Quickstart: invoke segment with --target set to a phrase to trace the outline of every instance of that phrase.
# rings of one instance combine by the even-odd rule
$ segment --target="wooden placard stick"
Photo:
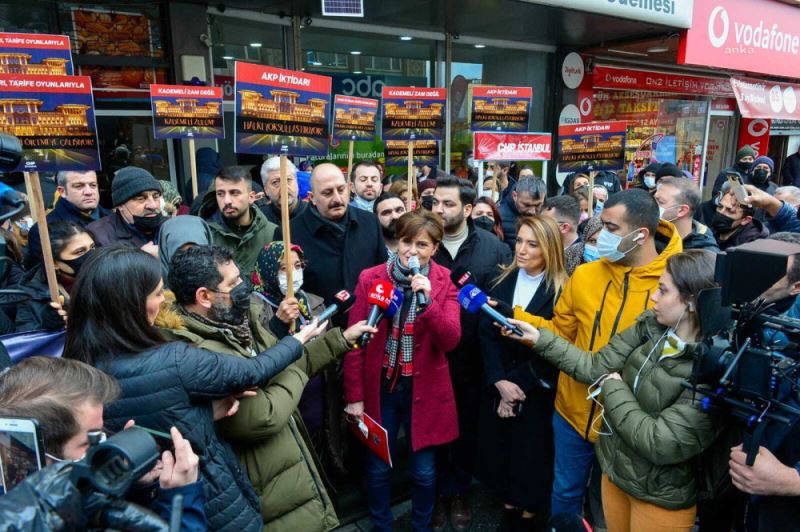
[[[29,208],[33,221],[38,223],[39,219],[39,214],[34,203],[29,200]],[[30,194],[31,186],[31,177],[29,172],[23,172],[24,178],[25,189],[27,194]]]
[[[286,298],[294,298],[293,279],[293,271],[291,261],[291,245],[288,188],[287,163],[287,150],[284,146],[281,151],[280,160],[280,201],[282,232],[282,237],[284,244],[284,261],[286,270],[287,284],[287,289]]]
[[[594,186],[595,178],[599,172],[590,169],[589,176],[589,184],[588,207],[588,211],[589,217],[594,216]]]
[[[406,209],[409,213],[412,209],[413,194],[415,179],[416,177],[414,169],[413,152],[414,154],[414,139],[413,135],[408,144],[407,165],[407,194]]]
[[[198,187],[197,170],[196,161],[195,142],[194,138],[189,138],[188,141],[189,156],[191,177],[192,197],[193,199],[196,198],[199,192]]]
[[[25,172],[24,174],[27,187],[28,198],[30,203],[32,212],[38,212],[40,216],[37,222],[40,234],[43,259],[48,286],[52,302],[60,304],[59,294],[53,255],[50,243],[49,230],[46,218],[41,187],[38,172]]]
[[[354,141],[350,139],[348,150],[348,160],[347,169],[346,180],[351,180],[351,174],[353,166],[354,152]]]

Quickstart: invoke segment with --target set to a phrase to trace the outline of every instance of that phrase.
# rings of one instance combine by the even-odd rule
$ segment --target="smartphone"
[[[30,475],[42,469],[45,464],[45,451],[44,444],[37,420],[30,418],[0,417],[0,467],[2,471],[0,475],[2,494],[8,493],[11,489]]]
[[[153,437],[159,450],[159,454],[163,453],[163,451],[169,451],[174,454],[174,444],[171,435],[163,432],[138,425],[134,425],[134,426],[147,432]]]
[[[747,191],[744,187],[744,184],[740,175],[735,173],[728,173],[727,176],[728,181],[731,185],[731,189],[736,197],[739,203],[743,204],[747,202],[747,198],[749,195]]]

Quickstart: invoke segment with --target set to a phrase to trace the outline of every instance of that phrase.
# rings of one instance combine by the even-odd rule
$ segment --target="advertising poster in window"
[[[624,120],[610,122],[595,122],[583,124],[564,125],[559,127],[559,154],[558,163],[560,172],[568,172],[610,170],[615,171],[625,168],[625,145],[627,124]]]
[[[532,87],[509,87],[476,85],[472,87],[472,99],[470,121],[470,127],[472,131],[517,132],[527,132],[532,93]]]
[[[332,138],[336,140],[373,140],[376,135],[376,125],[378,118],[379,100],[335,94],[334,99],[333,112]]]
[[[235,62],[235,151],[239,153],[262,154],[279,154],[283,146],[287,146],[288,154],[306,156],[327,154],[329,137],[329,116],[331,81],[329,77],[247,63]]]
[[[153,116],[154,138],[159,139],[191,138],[200,139],[224,138],[224,128],[222,108],[222,87],[166,85],[160,85],[154,84],[150,86],[151,108]]]
[[[420,166],[427,165],[433,167],[439,165],[439,142],[430,140],[414,141],[413,159],[415,166]],[[406,168],[408,163],[408,142],[387,140],[384,144],[385,165],[388,167],[401,167]]]
[[[57,35],[12,33],[0,32],[0,74],[10,74],[52,76],[73,76],[73,69],[70,40],[68,36]]]
[[[383,117],[382,121],[383,139],[388,140],[441,140],[443,136],[445,119],[446,103],[446,88],[384,87],[382,94]]]
[[[17,136],[23,147],[23,157],[19,166],[13,171],[49,171],[74,170],[79,171],[100,170],[100,161],[98,149],[91,80],[84,76],[27,76],[0,74],[0,132]]]

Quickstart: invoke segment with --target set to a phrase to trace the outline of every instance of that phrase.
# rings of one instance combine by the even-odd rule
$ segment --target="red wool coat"
[[[415,324],[412,387],[411,444],[414,451],[434,445],[442,445],[458,438],[458,425],[454,394],[445,353],[454,349],[460,340],[460,309],[457,298],[457,291],[450,278],[449,270],[431,261],[429,277],[431,284],[431,303],[423,313],[417,316]],[[344,359],[344,394],[347,403],[363,401],[366,413],[381,423],[380,398],[383,360],[386,341],[391,328],[391,320],[380,320],[378,331],[366,347],[349,352]],[[362,271],[355,291],[356,301],[348,316],[351,325],[368,317],[369,309],[367,298],[369,289],[376,280],[389,280],[385,263]]]

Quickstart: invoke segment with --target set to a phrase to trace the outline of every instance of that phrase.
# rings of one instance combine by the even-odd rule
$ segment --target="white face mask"
[[[294,291],[296,292],[300,290],[303,284],[303,269],[293,269],[292,282]],[[286,273],[282,272],[279,272],[278,277],[279,286],[281,293],[285,295],[288,291],[288,285]]]
[[[673,210],[673,208],[678,206],[673,206],[665,208],[660,206],[659,207],[659,217],[664,220],[670,222],[671,222],[675,221],[678,217],[677,216],[669,218],[665,217],[665,213],[669,211]]]
[[[644,176],[643,180],[645,185],[648,189],[652,189],[655,188],[656,184],[656,179],[653,175],[653,177],[648,176]]]

